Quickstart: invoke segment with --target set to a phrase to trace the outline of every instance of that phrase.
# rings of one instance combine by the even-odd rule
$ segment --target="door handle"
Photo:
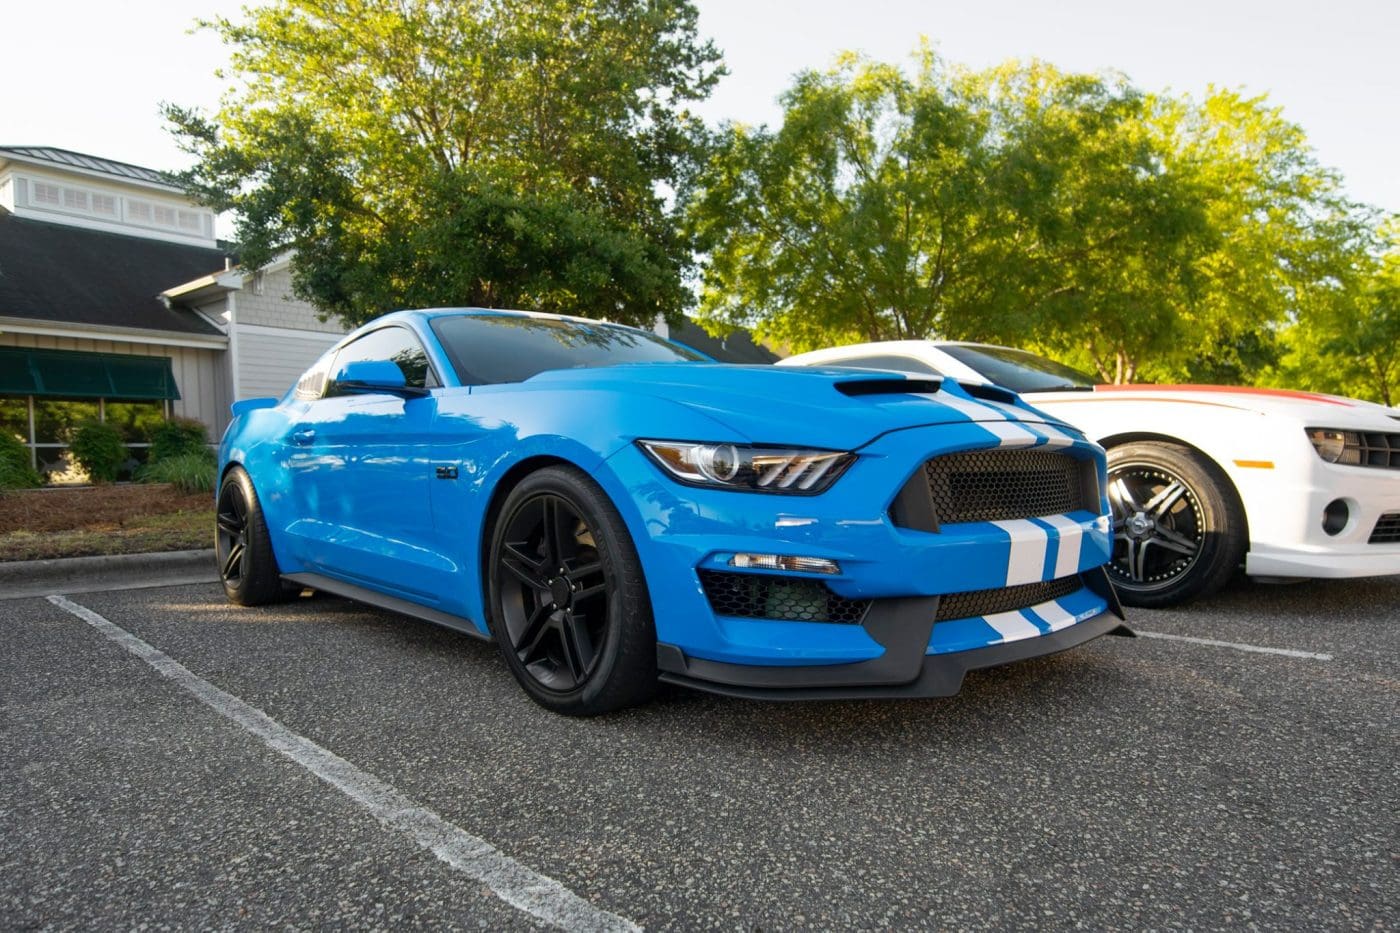
[[[291,438],[297,445],[309,445],[314,439],[316,433],[314,429],[303,429],[292,432]]]

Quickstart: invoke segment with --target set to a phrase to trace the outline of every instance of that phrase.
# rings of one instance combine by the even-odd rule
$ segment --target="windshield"
[[[1094,378],[1076,370],[1026,351],[1000,347],[959,345],[942,345],[938,349],[973,369],[992,382],[1018,393],[1029,393],[1045,391],[1091,390],[1097,382]]]
[[[503,314],[447,315],[432,319],[431,326],[463,385],[476,385],[521,382],[543,371],[563,369],[604,367],[623,363],[701,361],[707,357],[641,330],[602,322],[583,322]]]

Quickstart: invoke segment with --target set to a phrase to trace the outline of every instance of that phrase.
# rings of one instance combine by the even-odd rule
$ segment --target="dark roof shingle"
[[[0,316],[39,321],[137,328],[190,334],[219,335],[218,329],[191,311],[166,308],[158,296],[162,291],[224,269],[226,254],[221,250],[30,220],[0,213]]]

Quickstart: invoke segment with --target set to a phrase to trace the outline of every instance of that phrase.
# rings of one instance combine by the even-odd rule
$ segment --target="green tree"
[[[1336,280],[1325,301],[1313,301],[1307,312],[1283,332],[1282,342],[1287,351],[1281,365],[1270,376],[1274,383],[1368,399],[1390,406],[1400,405],[1400,218],[1392,218],[1376,232],[1381,245],[1376,254],[1359,258],[1353,274]]]
[[[717,50],[697,37],[697,12],[689,0],[278,0],[244,10],[244,20],[206,22],[232,47],[231,76],[237,80],[214,116],[167,105],[172,130],[199,161],[183,180],[206,204],[236,213],[243,261],[253,267],[291,247],[295,290],[322,310],[355,324],[392,307],[451,303],[531,307],[639,322],[679,313],[688,295],[683,283],[691,251],[678,233],[669,192],[683,188],[703,140],[703,125],[685,108],[708,95],[722,71]]]
[[[1278,359],[1278,330],[1329,296],[1354,259],[1366,215],[1340,196],[1336,177],[1316,165],[1302,132],[1260,99],[1212,89],[1203,101],[1142,93],[1121,77],[1066,74],[1044,63],[1011,63],[981,72],[943,67],[925,47],[912,74],[847,54],[829,72],[804,72],[783,99],[785,120],[777,130],[732,127],[696,184],[688,218],[707,259],[701,296],[701,314],[727,324],[744,324],[797,349],[849,341],[930,337],[990,340],[1038,347],[1120,382],[1142,377],[1247,379]]]

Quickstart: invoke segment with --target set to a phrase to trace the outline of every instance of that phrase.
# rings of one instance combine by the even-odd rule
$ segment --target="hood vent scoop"
[[[937,393],[941,387],[941,380],[935,379],[865,379],[837,383],[835,388],[843,394],[852,397],[876,395]]]
[[[984,384],[959,382],[958,384],[966,393],[974,398],[991,401],[1014,404],[1020,400],[1013,392],[996,386]]]

